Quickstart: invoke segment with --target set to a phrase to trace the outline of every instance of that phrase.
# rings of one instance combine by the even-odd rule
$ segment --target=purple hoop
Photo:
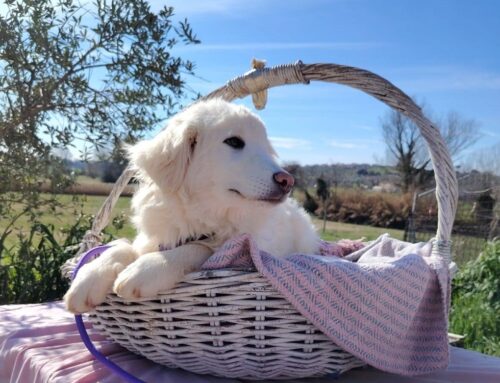
[[[137,378],[124,370],[116,364],[107,358],[95,348],[88,334],[83,321],[82,315],[75,315],[75,322],[81,338],[86,347],[93,356],[106,367],[126,381],[130,383],[145,383],[145,382]],[[87,251],[81,258],[77,264],[72,274],[72,281],[76,276],[78,271],[84,264],[97,257],[103,252],[111,247],[110,245],[101,245]]]

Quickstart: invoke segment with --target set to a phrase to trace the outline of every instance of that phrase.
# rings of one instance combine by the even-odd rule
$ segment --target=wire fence
[[[487,225],[462,225],[458,221],[454,226],[452,234],[452,255],[453,259],[457,264],[461,265],[477,257],[484,247],[490,236],[490,227]],[[437,221],[422,217],[417,217],[413,221],[413,233],[409,230],[405,230],[405,240],[412,242],[420,242],[427,241],[436,235]]]
[[[483,249],[487,241],[500,236],[500,227],[498,223],[500,214],[500,204],[496,202],[500,200],[500,186],[496,177],[487,179],[473,174],[469,174],[459,179],[459,202],[452,234],[452,255],[455,262],[460,265],[472,259],[476,258]],[[405,227],[404,240],[411,242],[427,241],[435,235],[437,227],[437,205],[432,188],[423,192],[415,193],[413,205]]]

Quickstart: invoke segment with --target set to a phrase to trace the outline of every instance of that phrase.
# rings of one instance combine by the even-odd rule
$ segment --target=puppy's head
[[[235,206],[242,203],[251,203],[256,201],[276,203],[284,200],[293,186],[293,177],[282,169],[276,162],[276,155],[267,137],[264,125],[259,118],[244,107],[231,104],[221,100],[213,100],[196,104],[175,116],[164,130],[151,140],[141,142],[129,149],[129,154],[132,164],[139,169],[143,176],[150,178],[161,189],[167,192],[177,192],[181,190],[193,198],[209,199],[225,206]]]

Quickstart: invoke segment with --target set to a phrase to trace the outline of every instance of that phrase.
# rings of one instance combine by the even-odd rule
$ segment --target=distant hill
[[[123,171],[126,165],[119,165],[113,162],[103,160],[97,161],[66,160],[65,161],[66,165],[69,169],[78,171],[78,174],[88,176],[92,178],[98,178],[107,183],[114,183]]]
[[[372,189],[376,186],[382,186],[386,190],[387,185],[397,186],[400,180],[399,175],[395,168],[390,166],[367,164],[329,164],[301,166],[297,164],[289,164],[284,166],[295,176],[297,186],[309,188],[315,187],[318,178],[324,179],[329,185],[348,188],[357,187],[363,189]],[[457,177],[459,181],[459,190],[462,200],[474,200],[477,196],[477,191],[493,188],[493,193],[500,199],[500,177],[490,173],[474,171],[458,172]],[[68,168],[76,171],[80,174],[112,183],[121,173],[124,167],[105,161],[95,161],[65,160]],[[431,188],[435,185],[432,179],[426,188]]]
[[[295,175],[299,183],[306,187],[314,187],[318,178],[322,178],[327,181],[330,185],[335,185],[345,187],[354,187],[369,188],[381,184],[397,184],[399,180],[399,176],[396,170],[392,167],[388,166],[364,164],[325,164],[321,165],[312,165],[300,166]]]
[[[65,159],[64,162],[66,164],[67,168],[74,170],[76,169],[79,170],[85,170],[87,166],[87,163],[83,161],[79,160],[73,160]]]
[[[399,179],[397,171],[393,167],[380,165],[362,164],[323,164],[321,165],[311,165],[301,166],[293,165],[296,169],[291,171],[294,175],[298,185],[309,187],[314,187],[318,178],[324,178],[331,186],[335,185],[343,187],[358,187],[371,189],[374,186],[382,184],[397,184]],[[115,165],[106,161],[93,161],[87,162],[75,160],[65,160],[68,168],[74,170],[79,170],[81,174],[87,175],[94,178],[105,178],[104,175],[113,169],[115,174],[107,182],[114,182],[113,177],[118,177],[123,168]]]

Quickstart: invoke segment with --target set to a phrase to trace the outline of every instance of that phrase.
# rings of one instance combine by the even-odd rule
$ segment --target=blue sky
[[[500,142],[500,1],[432,0],[313,0],[309,1],[287,0],[248,0],[151,1],[154,9],[166,4],[174,6],[178,18],[187,17],[203,44],[176,49],[179,53],[195,62],[197,78],[188,79],[189,86],[204,94],[222,85],[228,80],[247,71],[253,57],[267,60],[268,66],[293,62],[299,59],[306,63],[329,62],[361,67],[381,75],[418,100],[423,101],[435,115],[439,116],[453,110],[480,123],[482,138],[469,152],[482,150]],[[283,162],[295,160],[303,164],[322,163],[374,163],[385,158],[385,146],[381,138],[380,119],[388,110],[385,105],[358,91],[342,86],[316,83],[308,86],[298,85],[270,90],[267,109],[258,113],[267,124],[269,134]]]
[[[480,125],[481,139],[457,162],[470,160],[474,153],[486,152],[494,147],[500,153],[500,1],[493,0],[202,0],[150,0],[153,9],[157,10],[166,5],[174,6],[177,20],[188,18],[202,44],[177,48],[175,53],[195,62],[197,77],[187,78],[189,87],[202,94],[206,94],[249,69],[252,58],[266,59],[268,66],[290,63],[301,60],[305,63],[328,62],[360,67],[381,75],[427,106],[434,116],[440,117],[453,110],[465,117],[475,119]],[[282,161],[297,161],[302,164],[327,163],[379,163],[384,161],[386,151],[380,128],[380,119],[389,110],[385,105],[359,91],[338,85],[315,83],[308,86],[298,85],[270,89],[267,109],[257,112],[267,125],[269,135]],[[74,156],[83,143],[75,143]],[[0,0],[0,13],[6,6]],[[251,107],[249,99],[241,102]]]

